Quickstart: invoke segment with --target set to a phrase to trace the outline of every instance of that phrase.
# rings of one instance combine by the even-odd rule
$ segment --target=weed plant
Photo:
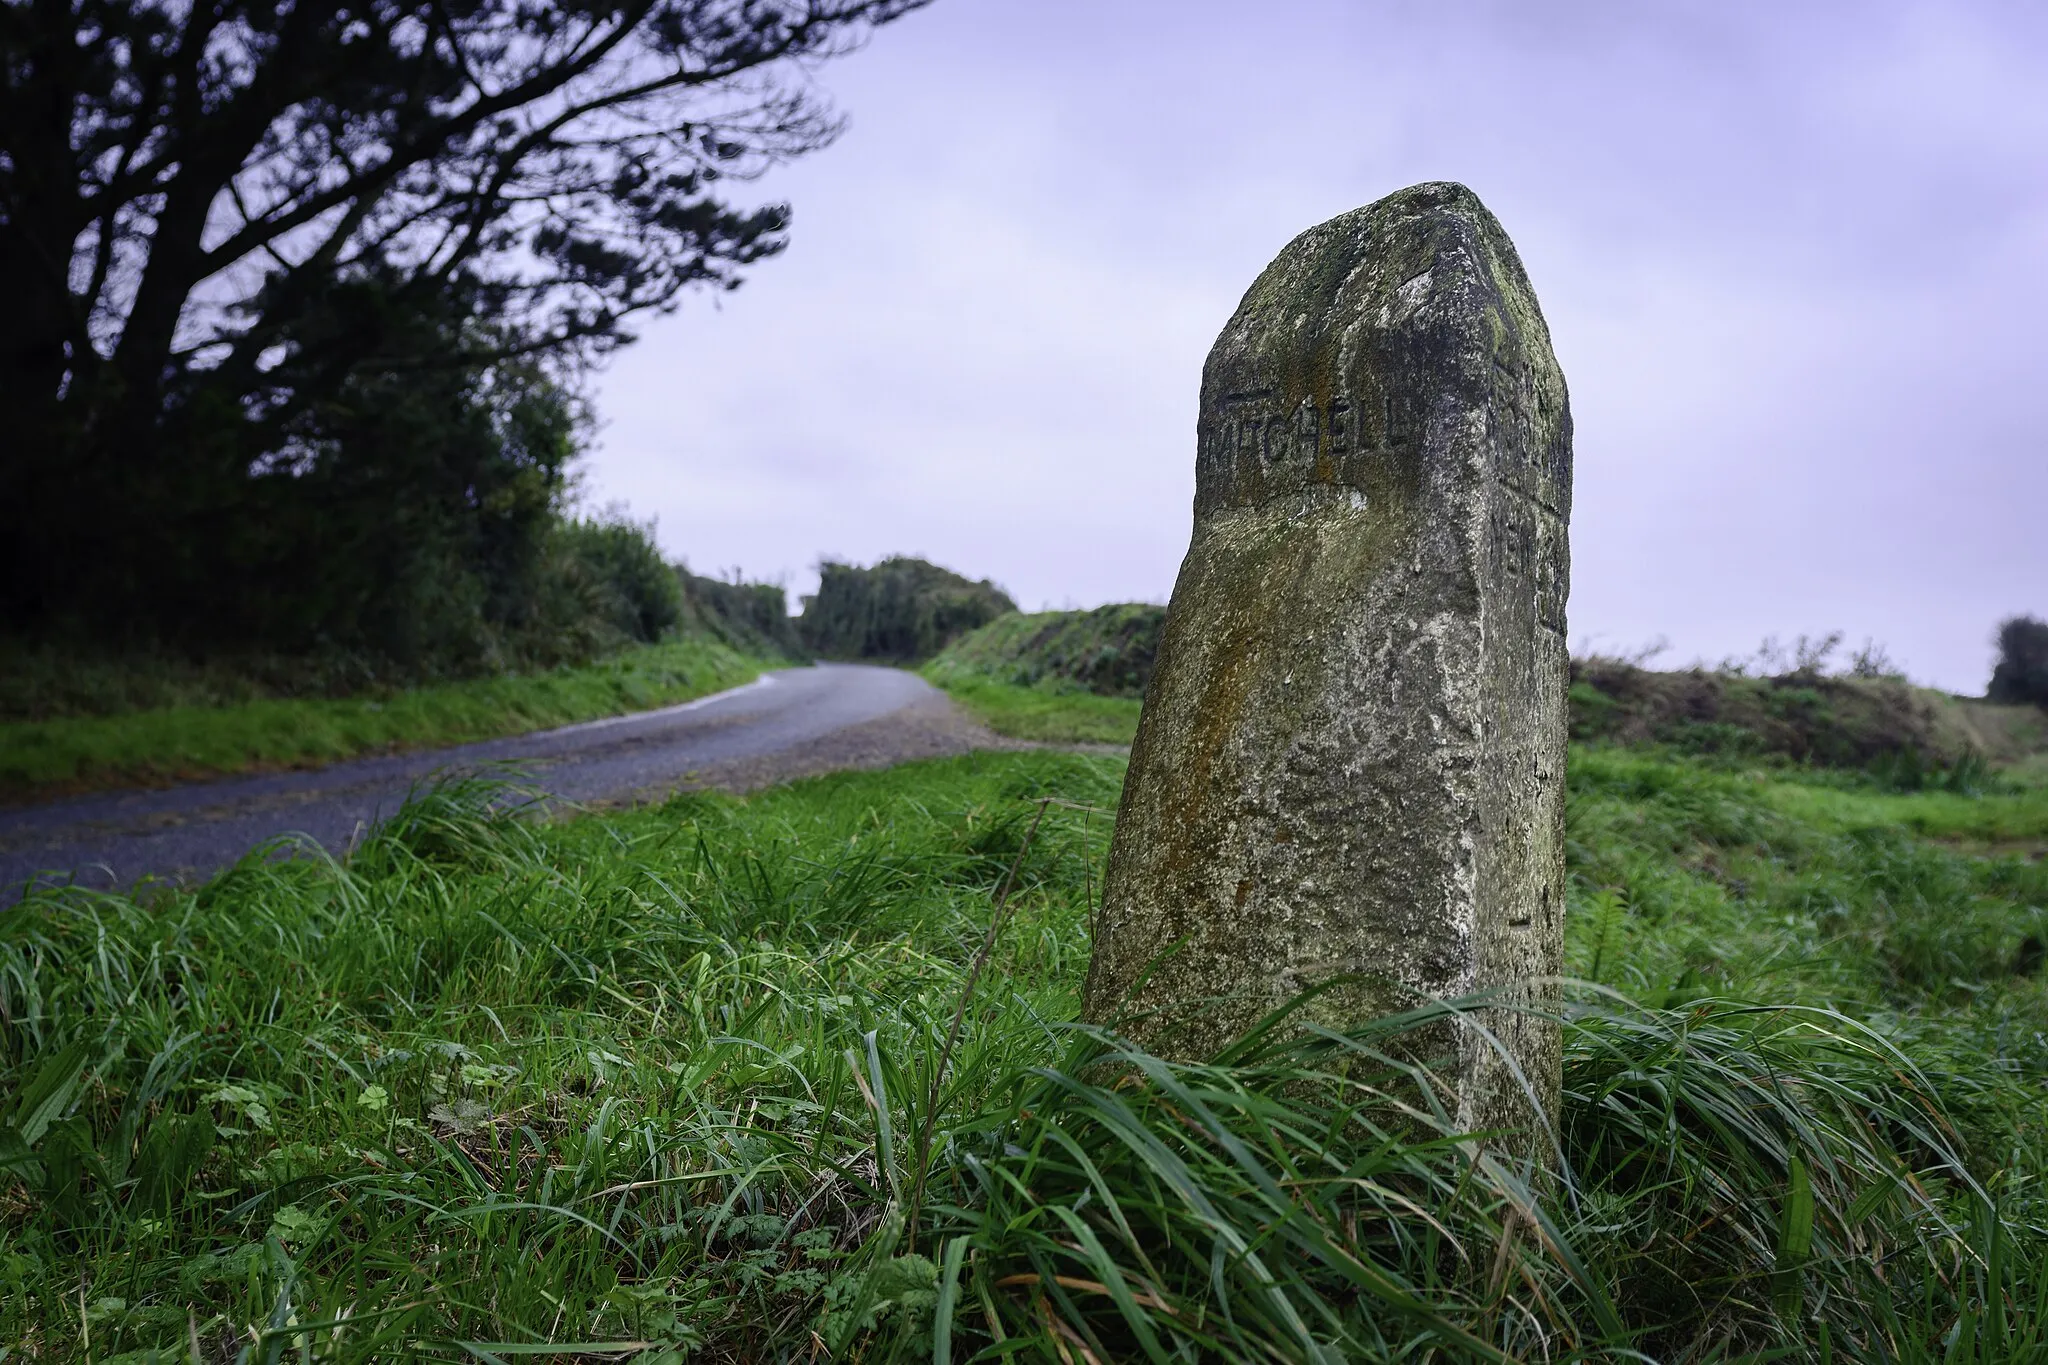
[[[428,788],[344,863],[284,842],[199,889],[38,893],[0,918],[0,1341],[33,1360],[734,1360],[1795,1360],[2048,1360],[2048,1236],[2042,1192],[2048,1001],[2034,976],[2048,880],[2038,859],[2048,793],[1857,792],[1620,750],[1574,754],[1569,1008],[1555,1175],[1532,1173],[1455,1124],[1399,1039],[1455,1002],[1329,1034],[1274,1023],[1203,1063],[1169,1063],[1073,1020],[1121,762],[1071,753],[981,755],[537,827],[502,786]]]

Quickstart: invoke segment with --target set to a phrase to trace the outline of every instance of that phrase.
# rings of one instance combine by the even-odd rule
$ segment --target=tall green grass
[[[1037,742],[1057,744],[1131,744],[1135,738],[1141,703],[1133,698],[1100,696],[1074,688],[1048,684],[1025,686],[932,665],[923,670],[924,676],[942,688],[957,703],[1001,736]]]
[[[65,792],[153,783],[281,767],[308,767],[369,754],[495,738],[680,702],[737,685],[759,675],[764,663],[708,638],[688,636],[659,644],[634,647],[595,663],[346,698],[258,698],[227,705],[180,705],[115,715],[0,721],[0,799],[27,799]]]
[[[927,667],[927,677],[979,677],[1026,687],[1045,686],[1137,701],[1142,698],[1151,675],[1166,614],[1165,606],[1127,602],[1088,610],[1007,614],[952,642]]]
[[[1845,796],[1682,761],[1590,750],[1572,768],[1573,972],[1556,1176],[1527,1171],[1468,1133],[1399,1040],[1454,1002],[1328,1034],[1274,1026],[1201,1063],[1168,1063],[1073,1019],[1121,762],[1069,753],[983,755],[539,827],[516,818],[517,792],[473,783],[427,789],[344,864],[281,845],[204,886],[140,901],[73,891],[41,893],[0,918],[0,1340],[30,1359],[515,1360],[538,1354],[705,1360],[2048,1360],[2048,1241],[2043,1194],[2048,998],[2022,967],[2048,888],[2027,851],[1967,852],[1810,804]],[[1977,797],[1983,824],[2010,822],[2038,796]]]

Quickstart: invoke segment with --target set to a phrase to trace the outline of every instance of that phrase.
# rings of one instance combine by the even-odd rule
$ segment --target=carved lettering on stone
[[[1497,990],[1502,1000],[1541,1003],[1561,955],[1570,429],[1566,392],[1540,311],[1512,245],[1488,211],[1462,186],[1427,183],[1305,232],[1255,282],[1208,356],[1200,396],[1194,536],[1174,592],[1119,815],[1085,1000],[1089,1018],[1124,1021],[1143,1041],[1177,1055],[1205,1055],[1305,987],[1355,977],[1311,1002],[1306,1017],[1340,1027],[1416,1001]],[[1471,1027],[1441,1036],[1466,1123],[1531,1127],[1524,1090]],[[1559,1083],[1556,1027],[1512,1008],[1483,1013],[1547,1107]]]

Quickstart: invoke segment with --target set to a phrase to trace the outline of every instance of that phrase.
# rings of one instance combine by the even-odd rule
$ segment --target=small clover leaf
[[[289,1246],[299,1247],[310,1243],[325,1229],[326,1221],[292,1204],[280,1209],[274,1214],[268,1233]]]
[[[207,1102],[227,1105],[258,1131],[271,1132],[273,1125],[272,1118],[263,1096],[253,1089],[238,1084],[222,1084],[205,1097]]]

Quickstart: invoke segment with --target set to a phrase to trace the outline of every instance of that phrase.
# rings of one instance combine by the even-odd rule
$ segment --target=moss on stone
[[[1124,1020],[1147,1044],[1186,1056],[1211,1052],[1293,995],[1321,988],[1302,1018],[1346,1026],[1412,997],[1502,989],[1527,998],[1557,967],[1562,925],[1562,792],[1566,675],[1563,635],[1571,440],[1566,394],[1532,290],[1500,226],[1461,185],[1419,185],[1304,232],[1255,281],[1212,349],[1201,382],[1194,536],[1168,611],[1123,799],[1086,999],[1091,1018]],[[1437,1040],[1461,1058],[1447,1075],[1473,1123],[1526,1121],[1529,1107],[1472,1030]],[[1556,1086],[1555,1035],[1498,1009],[1485,1016],[1544,1097]]]

